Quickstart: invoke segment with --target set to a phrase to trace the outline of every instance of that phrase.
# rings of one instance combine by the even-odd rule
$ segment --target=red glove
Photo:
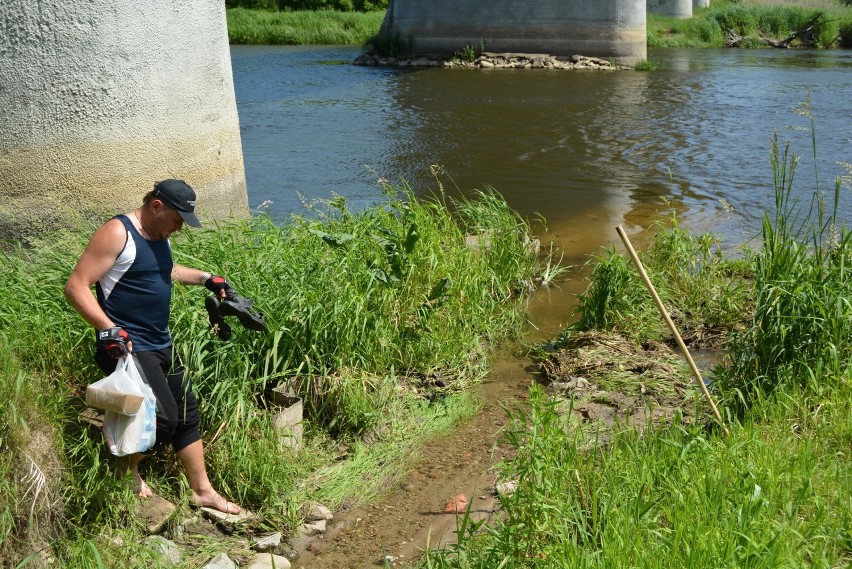
[[[213,293],[218,298],[222,298],[222,291],[225,291],[227,297],[229,297],[233,295],[235,291],[223,277],[216,275],[212,275],[205,281],[204,286]]]
[[[122,327],[113,327],[97,331],[97,341],[99,345],[103,347],[107,354],[113,358],[118,359],[128,354],[127,347],[129,340],[129,335]]]

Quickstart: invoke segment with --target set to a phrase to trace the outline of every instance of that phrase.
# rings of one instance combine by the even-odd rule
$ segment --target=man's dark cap
[[[157,182],[154,186],[154,196],[160,199],[167,205],[176,210],[187,224],[193,227],[201,227],[201,223],[195,214],[196,195],[194,191],[184,180],[170,179],[161,181]]]

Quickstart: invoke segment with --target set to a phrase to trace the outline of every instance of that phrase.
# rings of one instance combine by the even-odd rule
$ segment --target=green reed
[[[662,222],[655,225],[648,250],[640,254],[643,265],[664,304],[678,324],[687,326],[685,339],[694,333],[724,333],[738,326],[750,304],[750,290],[744,279],[750,270],[743,262],[725,258],[722,253],[720,236],[710,234],[697,235],[680,227],[675,217],[668,222]],[[575,328],[581,330],[618,330],[638,340],[666,338],[669,333],[636,269],[628,258],[613,248],[592,259],[593,267],[588,288],[579,297],[579,318]]]
[[[837,210],[841,194],[841,180],[836,180],[833,194],[829,199],[819,190],[818,179],[809,206],[792,199],[795,169],[799,158],[790,153],[788,144],[782,152],[774,138],[772,149],[776,202],[774,216],[765,215],[762,225],[763,246],[752,257],[757,295],[756,310],[750,325],[736,339],[734,364],[725,376],[723,384],[735,394],[737,402],[748,408],[755,401],[791,384],[799,388],[820,391],[834,389],[848,378],[852,357],[852,307],[849,302],[852,285],[849,263],[852,258],[852,242],[846,228],[837,220]]]

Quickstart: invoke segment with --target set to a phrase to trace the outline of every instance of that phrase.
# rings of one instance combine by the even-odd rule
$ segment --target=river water
[[[359,67],[350,64],[360,49],[348,47],[233,46],[231,51],[250,207],[265,205],[275,218],[306,212],[304,204],[338,194],[355,210],[383,201],[379,178],[398,184],[403,179],[423,195],[442,186],[451,194],[491,186],[528,220],[545,243],[554,242],[567,264],[580,265],[602,246],[617,242],[614,226],[621,224],[637,237],[658,218],[676,213],[684,226],[721,233],[731,249],[757,236],[762,213],[773,204],[770,142],[774,132],[800,156],[796,194],[807,203],[816,185],[831,193],[835,177],[851,173],[838,162],[852,163],[852,51],[649,49],[649,58],[662,64],[659,71],[462,70]],[[584,286],[574,277],[533,309],[545,329],[564,321],[574,294]],[[809,119],[800,112],[808,100],[815,124],[817,155],[815,162]],[[840,218],[852,220],[852,196],[846,196]]]

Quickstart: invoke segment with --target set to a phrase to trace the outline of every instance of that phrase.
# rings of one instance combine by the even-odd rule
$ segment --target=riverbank
[[[648,47],[691,47],[712,48],[731,47],[748,48],[779,47],[788,48],[805,47],[825,49],[834,48],[852,48],[852,7],[844,6],[837,2],[813,2],[805,6],[767,0],[746,2],[713,1],[710,8],[697,10],[692,18],[684,19],[662,17],[649,13],[647,23]]]
[[[598,258],[588,291],[582,295],[580,321],[535,351],[542,375],[531,389],[530,410],[513,414],[506,436],[516,456],[504,463],[497,476],[514,484],[513,493],[501,496],[502,515],[487,527],[469,523],[458,544],[428,553],[423,565],[432,568],[491,567],[697,567],[848,566],[852,561],[852,383],[852,310],[846,301],[852,284],[847,266],[852,250],[852,236],[833,219],[843,180],[837,179],[834,204],[815,189],[815,209],[789,200],[797,158],[773,147],[776,203],[764,219],[761,245],[741,258],[725,259],[717,236],[692,234],[673,226],[657,232],[642,260],[664,303],[691,348],[714,347],[720,363],[704,375],[720,410],[725,429],[711,415],[708,404],[673,350],[674,343],[630,259],[613,249]]]
[[[669,18],[648,14],[647,25],[648,47],[730,47],[753,48],[770,46],[783,47],[852,48],[852,7],[826,1],[797,6],[768,0],[756,0],[749,2],[736,2],[720,0],[707,9],[699,9],[691,19]],[[231,8],[226,11],[230,43],[256,45],[370,45],[374,43],[384,18],[384,11],[359,12],[321,11],[272,11]],[[472,46],[459,46],[459,61],[473,60],[478,54]],[[380,55],[401,55],[394,53],[386,53],[380,41],[370,49]]]
[[[478,409],[468,392],[487,372],[492,343],[516,334],[523,323],[523,301],[543,274],[528,226],[494,193],[452,203],[416,199],[410,191],[387,188],[388,201],[360,213],[350,212],[342,199],[316,206],[309,216],[276,226],[263,214],[244,222],[222,223],[217,229],[181,233],[172,240],[177,262],[202,266],[224,275],[265,314],[268,335],[233,326],[233,337],[226,343],[215,336],[203,307],[204,291],[179,287],[174,290],[172,327],[177,354],[189,370],[201,403],[201,429],[213,482],[222,492],[252,511],[257,517],[234,536],[199,527],[190,514],[181,469],[168,454],[147,462],[144,474],[153,491],[173,504],[159,525],[182,555],[181,567],[197,567],[220,551],[244,561],[250,558],[249,537],[276,531],[293,536],[304,521],[300,506],[317,502],[334,510],[361,502],[407,469],[414,450]],[[85,243],[86,229],[29,249],[14,249],[0,254],[4,276],[0,289],[10,299],[0,311],[4,357],[0,380],[0,445],[0,494],[3,567],[23,561],[38,567],[50,560],[65,567],[89,567],[94,557],[109,567],[149,567],[164,563],[160,550],[144,541],[151,524],[129,523],[148,508],[110,473],[114,465],[81,399],[86,385],[101,375],[92,363],[91,332],[61,297],[62,286]],[[304,436],[297,439],[278,425],[279,408],[271,390],[281,385],[302,399]],[[198,530],[216,539],[199,538]]]

